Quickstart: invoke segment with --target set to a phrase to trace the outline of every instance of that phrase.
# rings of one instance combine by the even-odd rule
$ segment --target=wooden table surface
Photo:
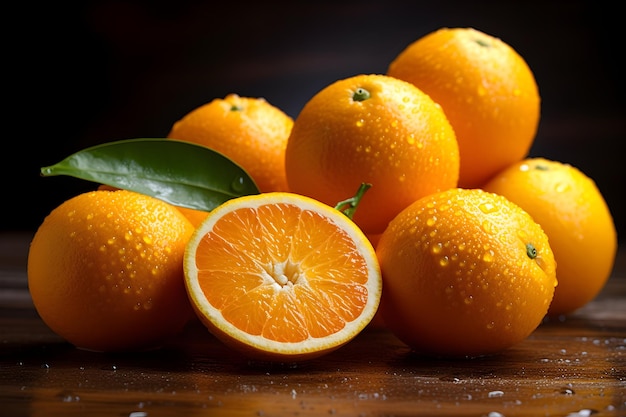
[[[294,366],[249,363],[225,347],[196,323],[192,323],[179,340],[159,350],[138,354],[101,354],[76,349],[51,332],[39,318],[28,295],[26,275],[26,260],[30,234],[0,233],[0,416],[127,416],[131,417],[223,415],[228,416],[409,416],[419,415],[512,417],[517,416],[626,416],[626,248],[621,246],[613,274],[603,292],[592,302],[567,318],[546,321],[524,342],[496,356],[469,360],[436,360],[415,355],[386,329],[379,327],[368,328],[346,346],[324,357]]]

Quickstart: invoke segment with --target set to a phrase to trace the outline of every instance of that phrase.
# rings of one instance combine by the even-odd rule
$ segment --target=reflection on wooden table
[[[0,244],[0,416],[78,415],[141,416],[181,415],[267,416],[300,415],[406,416],[410,415],[525,416],[626,416],[626,251],[621,247],[612,278],[598,298],[569,317],[545,322],[524,342],[496,356],[469,360],[440,360],[417,356],[383,327],[372,326],[343,348],[324,357],[296,365],[250,363],[212,337],[198,322],[191,323],[182,337],[158,350],[133,354],[102,354],[75,349],[51,332],[38,317],[28,295],[25,266],[29,234],[1,234]]]

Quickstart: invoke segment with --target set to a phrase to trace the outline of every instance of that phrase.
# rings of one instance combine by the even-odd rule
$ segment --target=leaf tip
[[[43,178],[44,177],[52,175],[52,168],[49,166],[45,166],[47,167],[41,167],[40,170],[40,174]]]

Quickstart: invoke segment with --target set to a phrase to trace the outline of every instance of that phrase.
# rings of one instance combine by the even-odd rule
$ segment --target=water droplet
[[[488,250],[490,251],[484,253],[483,256],[483,261],[488,262],[493,262],[495,254],[493,251],[494,250]]]
[[[494,233],[494,229],[492,223],[488,222],[489,221],[484,221],[481,226],[482,226],[482,228],[485,233],[492,234]]]
[[[236,192],[242,192],[245,188],[245,181],[243,177],[236,177],[231,183],[231,189]]]
[[[570,189],[570,185],[566,183],[557,183],[555,186],[555,191],[559,193],[562,193],[567,191]]]
[[[71,391],[61,391],[55,396],[63,402],[75,402],[80,400],[80,397],[76,394]]]
[[[358,119],[360,120],[357,120],[355,124],[356,124],[357,127],[362,127],[365,123],[363,119]]]
[[[436,243],[436,244],[432,246],[431,250],[433,254],[437,254],[441,252],[443,247],[444,246],[440,243]]]
[[[461,378],[460,378],[453,376],[443,376],[438,379],[445,382],[449,382],[458,383],[462,381]]]
[[[440,266],[444,267],[448,265],[449,264],[449,260],[448,256],[443,256],[439,261]]]
[[[431,227],[435,225],[437,220],[437,217],[435,216],[431,216],[433,217],[428,218],[426,222],[427,226]]]
[[[594,414],[598,413],[598,411],[597,410],[589,409],[582,409],[577,412],[570,413],[565,417],[588,417]]]
[[[414,135],[410,134],[412,135],[408,136],[406,140],[407,140],[408,144],[412,145],[415,144],[415,139]]]
[[[501,397],[505,394],[504,393],[503,391],[496,390],[498,391],[492,391],[488,393],[488,397],[490,398],[494,398]]]
[[[486,202],[488,203],[481,203],[479,206],[479,208],[483,213],[488,214],[497,211],[497,207],[494,204],[490,203]]]

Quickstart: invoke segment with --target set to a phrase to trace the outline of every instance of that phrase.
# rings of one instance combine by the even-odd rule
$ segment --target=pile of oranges
[[[617,235],[610,211],[594,182],[575,167],[563,162],[528,157],[540,119],[540,94],[531,69],[515,50],[500,39],[471,28],[442,28],[411,43],[390,63],[386,74],[362,74],[333,82],[313,96],[294,120],[264,99],[229,95],[201,106],[174,123],[167,139],[193,142],[218,151],[246,170],[258,185],[260,195],[236,197],[209,213],[178,208],[150,197],[123,190],[103,189],[72,198],[50,213],[33,238],[28,263],[29,284],[36,308],[50,328],[80,348],[105,351],[153,348],[178,333],[192,316],[191,311],[220,339],[252,357],[279,361],[310,359],[334,350],[353,339],[374,317],[416,352],[433,356],[472,357],[497,353],[527,338],[546,316],[568,315],[586,304],[600,292],[610,275],[617,250]],[[358,197],[355,215],[345,216],[335,209],[364,185],[370,188]]]

